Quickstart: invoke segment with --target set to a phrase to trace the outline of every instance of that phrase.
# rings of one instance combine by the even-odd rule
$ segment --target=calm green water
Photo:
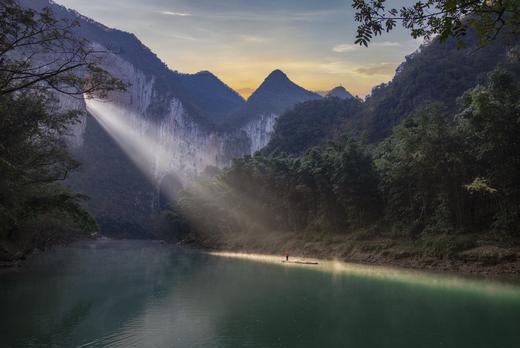
[[[393,347],[520,348],[520,289],[508,287],[506,291],[490,289],[487,283],[482,283],[483,291],[474,283],[466,289],[464,285],[443,287],[442,281],[422,282],[406,281],[300,267],[291,267],[248,260],[225,258],[183,251],[153,242],[124,242],[98,241],[61,249],[34,258],[28,268],[0,273],[0,347],[350,347],[354,348]]]

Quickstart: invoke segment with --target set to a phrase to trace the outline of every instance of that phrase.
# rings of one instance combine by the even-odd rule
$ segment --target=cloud
[[[174,16],[185,17],[192,16],[192,14],[188,13],[179,12],[167,11],[161,11],[160,13],[164,15]]]
[[[378,64],[375,64],[370,66],[357,68],[355,72],[362,75],[370,75],[368,76],[377,75],[385,75],[385,76],[389,75],[393,75],[396,69],[397,65],[393,63],[382,63]]]
[[[332,51],[337,53],[341,53],[357,51],[364,49],[368,49],[357,44],[338,44],[332,48]],[[401,44],[397,42],[386,41],[382,42],[370,43],[368,48],[375,47],[399,47],[402,45]]]
[[[244,42],[249,43],[264,43],[270,41],[270,39],[263,37],[259,36],[245,35],[240,35],[240,39]]]
[[[384,42],[376,43],[371,44],[374,46],[383,47],[400,47],[401,45],[401,44],[397,42],[385,41]]]
[[[189,41],[198,41],[200,40],[192,36],[180,33],[167,33],[165,36],[169,38],[184,40]]]
[[[356,51],[362,48],[360,47],[362,46],[355,44],[339,44],[335,46],[332,49],[333,52],[341,53],[348,52]]]

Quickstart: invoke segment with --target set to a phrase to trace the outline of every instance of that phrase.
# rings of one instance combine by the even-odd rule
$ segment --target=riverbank
[[[207,238],[203,240],[189,239],[179,242],[182,246],[210,251],[219,251],[279,255],[281,260],[287,252],[291,257],[300,258],[309,258],[328,261],[335,260],[366,265],[385,266],[450,273],[508,280],[520,281],[520,248],[506,245],[475,235],[468,235],[460,237],[439,236],[434,240],[417,240],[395,239],[378,237],[363,239],[358,236],[325,235],[301,236],[294,233],[270,234],[262,234],[263,236],[243,234],[236,238],[230,239],[219,237]]]
[[[87,240],[94,240],[100,238],[105,238],[96,233],[88,236],[73,234],[67,235],[43,242],[37,242],[25,241],[17,243],[4,240],[0,240],[0,269],[5,268],[12,268],[21,267],[26,259],[33,254],[43,252],[56,246],[65,246],[78,241]]]

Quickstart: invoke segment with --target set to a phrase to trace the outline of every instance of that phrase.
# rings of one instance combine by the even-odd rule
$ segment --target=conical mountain
[[[197,107],[206,114],[215,116],[231,112],[237,110],[245,105],[245,101],[237,92],[232,89],[211,72],[207,71],[201,71],[195,74],[178,74],[177,78],[180,82],[183,89],[190,96],[193,103],[196,103]],[[212,117],[212,121],[218,122],[218,117]]]
[[[334,88],[326,94],[326,97],[336,97],[342,99],[349,99],[354,98],[352,94],[347,91],[343,86],[338,86]]]
[[[280,70],[273,70],[258,88],[250,97],[247,101],[246,108],[249,112],[280,114],[301,102],[314,99],[321,99],[320,95],[309,91],[299,86],[290,80],[285,73]]]

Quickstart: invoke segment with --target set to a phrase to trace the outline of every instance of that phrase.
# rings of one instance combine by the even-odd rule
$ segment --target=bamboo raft
[[[292,261],[282,260],[282,263],[290,263],[299,264],[314,265],[318,265],[318,262],[306,261]]]

